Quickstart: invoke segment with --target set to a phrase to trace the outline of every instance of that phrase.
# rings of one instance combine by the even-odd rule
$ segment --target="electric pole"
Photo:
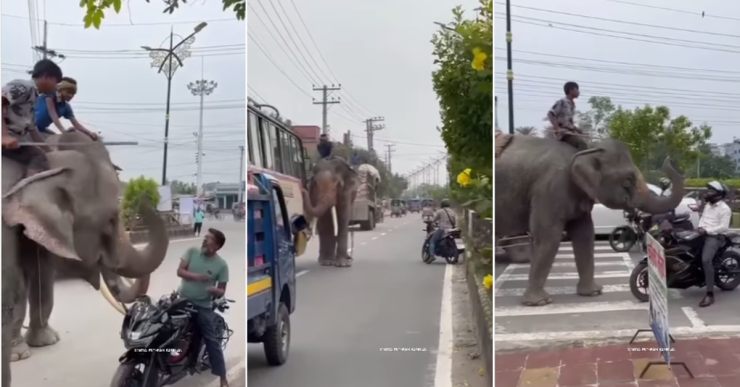
[[[47,40],[47,32],[48,28],[46,19],[44,21],[43,42],[43,46],[36,46],[32,48],[41,53],[43,59],[52,58],[56,58],[65,59],[66,57],[62,54],[60,54],[53,50],[48,49]]]
[[[392,167],[391,160],[392,154],[395,150],[392,148],[396,145],[392,144],[389,144],[385,146],[389,149],[387,149],[387,162],[388,170],[391,174],[392,172]]]
[[[511,25],[510,4],[510,0],[506,0],[506,27],[507,31],[506,35],[507,45],[507,76],[508,92],[509,134],[514,134],[514,121],[513,98],[513,81],[512,58],[512,40]]]
[[[202,162],[204,154],[202,150],[203,136],[203,122],[204,100],[204,96],[209,95],[214,91],[218,84],[214,81],[209,81],[205,80],[203,74],[204,72],[202,60],[202,74],[201,79],[194,82],[190,82],[187,87],[194,96],[200,96],[200,108],[199,129],[197,135],[197,150],[196,157],[197,169],[196,182],[198,195],[202,194]]]
[[[240,149],[240,155],[239,174],[239,178],[238,199],[238,204],[241,204],[243,201],[244,176],[243,172],[244,162],[244,147],[243,145],[239,147]]]
[[[365,120],[367,136],[368,147],[368,151],[374,152],[373,134],[376,131],[382,130],[386,126],[383,124],[375,125],[375,122],[383,122],[385,117],[372,117],[374,118],[369,118]]]
[[[322,87],[318,88],[314,86],[312,91],[322,91],[322,101],[316,101],[314,97],[313,104],[318,105],[322,105],[322,134],[328,134],[327,119],[328,105],[333,104],[339,104],[341,99],[336,99],[333,97],[329,101],[328,92],[331,91],[336,91],[341,90],[341,84],[335,87],[332,83],[331,88],[326,85]]]

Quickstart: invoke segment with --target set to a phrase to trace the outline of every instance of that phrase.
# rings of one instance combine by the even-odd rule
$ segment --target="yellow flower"
[[[472,68],[478,71],[483,71],[485,67],[486,60],[489,56],[479,48],[474,48],[473,53],[474,57],[471,64]]]
[[[463,187],[466,187],[471,184],[471,174],[472,170],[470,168],[466,168],[466,169],[459,174],[458,173],[457,179],[457,183]]]
[[[486,289],[491,289],[493,284],[493,280],[492,275],[488,274],[490,275],[486,275],[483,280],[483,284]]]

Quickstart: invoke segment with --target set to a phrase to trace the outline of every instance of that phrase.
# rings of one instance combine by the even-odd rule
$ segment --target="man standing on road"
[[[194,233],[196,237],[199,237],[201,232],[203,222],[205,218],[205,214],[203,210],[199,206],[196,210],[196,212],[194,218]]]
[[[207,352],[213,374],[220,377],[221,387],[228,387],[224,357],[221,346],[221,332],[216,332],[216,314],[212,309],[212,299],[223,297],[228,279],[228,264],[217,253],[223,246],[226,240],[225,236],[221,231],[211,228],[204,237],[201,249],[190,248],[182,259],[177,272],[178,277],[182,278],[182,283],[179,291],[182,296],[192,302],[198,312],[196,316],[196,324],[201,337],[205,342]]]
[[[713,261],[721,242],[719,236],[729,230],[732,212],[729,206],[722,199],[726,198],[727,190],[719,181],[713,181],[707,184],[707,191],[704,196],[706,203],[698,225],[698,232],[705,237],[702,255],[702,264],[705,275],[706,291],[706,295],[701,301],[699,307],[706,307],[714,303],[714,287],[715,277]]]
[[[548,112],[547,116],[553,128],[554,137],[558,140],[567,143],[580,150],[584,150],[588,148],[586,141],[582,138],[583,134],[581,130],[576,127],[574,122],[575,110],[575,106],[574,99],[579,98],[579,87],[577,83],[573,82],[567,82],[564,86],[565,97],[557,101]]]
[[[440,204],[440,209],[435,214],[433,221],[437,224],[438,228],[433,233],[429,245],[429,253],[431,257],[435,257],[436,244],[441,240],[445,232],[456,227],[456,223],[455,214],[449,208],[449,202],[447,199],[443,199]]]

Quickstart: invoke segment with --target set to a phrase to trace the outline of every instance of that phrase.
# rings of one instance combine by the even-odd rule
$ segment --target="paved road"
[[[520,298],[527,284],[529,265],[496,265],[495,297],[496,350],[547,346],[584,341],[592,342],[629,341],[635,330],[648,328],[648,303],[638,303],[629,290],[629,278],[632,268],[644,257],[636,246],[631,253],[615,253],[605,241],[597,241],[595,254],[597,281],[604,286],[604,294],[598,297],[582,297],[575,295],[577,274],[571,245],[565,241],[561,245],[546,288],[553,298],[553,303],[544,307],[526,307],[520,305]],[[698,304],[704,293],[703,289],[692,288],[685,290],[669,289],[669,320],[673,336],[740,335],[740,291],[728,292],[716,291],[716,303],[708,308],[699,308]],[[651,333],[644,333],[646,339]]]
[[[365,387],[424,387],[434,385],[440,332],[440,321],[444,277],[451,282],[451,270],[445,274],[446,265],[442,261],[427,266],[420,260],[420,248],[424,235],[419,215],[410,214],[400,219],[387,217],[373,232],[355,232],[355,250],[353,267],[347,269],[322,267],[316,262],[318,241],[312,241],[306,254],[298,258],[297,309],[291,317],[293,335],[288,363],[280,367],[268,367],[260,344],[248,344],[248,386],[253,387],[317,387],[340,386]],[[389,352],[381,350],[389,347],[422,349],[421,351]],[[442,340],[451,347],[452,338],[448,330]],[[440,372],[447,368],[449,381],[449,365],[442,356]],[[447,306],[448,319],[448,323],[453,319]]]
[[[55,305],[50,324],[60,333],[61,341],[54,346],[32,349],[32,357],[20,362],[12,363],[13,385],[27,387],[56,386],[95,387],[107,386],[118,364],[117,360],[124,350],[119,335],[122,318],[87,282],[68,281],[56,284]],[[220,254],[228,261],[230,269],[230,282],[227,288],[227,297],[235,300],[225,317],[234,334],[226,350],[227,368],[236,376],[244,366],[245,321],[244,258],[245,233],[244,223],[207,221],[203,228],[214,227],[221,229],[228,239]],[[164,263],[152,276],[149,296],[156,298],[177,288],[180,282],[175,274],[180,258],[189,247],[200,246],[201,239],[171,241]],[[208,373],[184,379],[175,386],[182,387],[201,387],[209,385],[215,378]],[[232,386],[244,386],[243,381]]]

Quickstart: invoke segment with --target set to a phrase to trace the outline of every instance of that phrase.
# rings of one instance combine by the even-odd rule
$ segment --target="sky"
[[[218,82],[217,88],[205,98],[203,124],[203,182],[239,182],[240,145],[244,145],[245,111],[245,22],[237,20],[233,12],[224,12],[220,1],[194,0],[182,5],[172,15],[163,13],[164,2],[126,1],[119,15],[109,11],[100,30],[82,28],[83,10],[76,1],[16,1],[2,0],[2,83],[18,78],[31,78],[23,71],[30,69],[35,61],[30,46],[42,43],[43,24],[39,19],[48,19],[48,47],[68,57],[62,61],[57,60],[65,74],[78,80],[78,92],[72,104],[76,117],[90,129],[102,132],[106,141],[139,141],[139,146],[109,146],[113,162],[123,168],[121,178],[125,180],[142,175],[161,181],[162,172],[167,79],[151,66],[152,60],[140,46],[158,47],[168,45],[170,29],[182,38],[193,32],[193,28],[202,21],[208,22],[207,26],[195,36],[191,54],[175,73],[172,82],[167,179],[195,183],[197,145],[195,135],[199,122],[199,98],[191,93],[186,85],[203,77]],[[29,3],[34,5],[34,34],[30,22]]]
[[[730,143],[740,127],[740,2],[713,0],[592,0],[588,1],[566,0],[548,1],[518,0],[511,7],[513,40],[514,100],[514,127],[535,126],[542,134],[546,113],[555,101],[564,96],[563,86],[566,81],[577,81],[582,95],[576,101],[576,109],[585,111],[589,109],[587,101],[592,96],[609,96],[617,104],[630,109],[647,104],[669,106],[672,116],[685,115],[696,125],[707,122],[713,129],[712,143]],[[500,129],[508,131],[508,115],[506,71],[506,29],[504,0],[496,0],[494,28],[495,57],[495,94],[498,98],[497,116]]]
[[[248,95],[259,102],[276,106],[282,117],[290,119],[296,125],[322,125],[322,106],[312,104],[312,98],[321,99],[321,93],[312,91],[313,86],[342,83],[342,90],[333,92],[332,96],[342,99],[340,104],[330,105],[328,117],[332,141],[342,141],[342,134],[350,130],[355,147],[367,148],[364,119],[377,116],[385,117],[385,128],[375,133],[374,148],[382,160],[389,144],[394,146],[391,161],[393,172],[403,174],[418,168],[446,152],[436,127],[441,125],[438,101],[432,85],[433,60],[431,38],[439,27],[433,23],[452,21],[452,8],[462,5],[468,17],[474,18],[478,0],[406,0],[349,1],[335,0],[294,0],[290,1],[250,0],[248,10]]]

